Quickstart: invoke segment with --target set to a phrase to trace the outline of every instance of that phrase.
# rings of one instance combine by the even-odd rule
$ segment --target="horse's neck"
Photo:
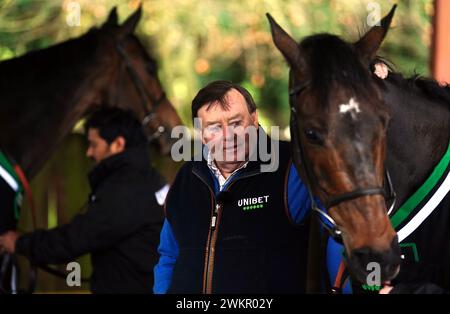
[[[394,84],[386,82],[388,88],[384,95],[386,101],[392,112],[392,119],[388,130],[387,167],[390,172],[394,186],[398,196],[398,205],[403,204],[409,196],[421,186],[430,174],[445,152],[449,143],[450,127],[450,104],[428,100],[418,91],[404,91]]]
[[[89,106],[95,102],[104,79],[105,68],[94,56],[94,54],[83,51],[93,47],[73,47],[69,45],[63,50],[60,46],[59,60],[54,60],[53,68],[46,68],[52,64],[43,50],[38,59],[43,59],[41,64],[30,62],[25,55],[22,60],[15,60],[16,66],[8,65],[0,66],[0,71],[3,75],[9,71],[9,75],[17,77],[11,70],[19,67],[18,74],[22,68],[28,68],[28,71],[39,74],[23,73],[26,78],[25,83],[21,84],[19,79],[12,83],[3,79],[0,85],[0,95],[2,102],[0,109],[1,116],[8,117],[2,119],[1,132],[6,132],[1,138],[1,146],[9,152],[21,166],[29,177],[33,177],[50,157],[58,145],[85,113]],[[70,48],[79,50],[78,58],[69,52]],[[35,79],[29,79],[30,75],[36,75]],[[64,59],[64,53],[67,49],[67,55]],[[65,59],[65,63],[60,60]],[[23,67],[28,63],[28,67]]]

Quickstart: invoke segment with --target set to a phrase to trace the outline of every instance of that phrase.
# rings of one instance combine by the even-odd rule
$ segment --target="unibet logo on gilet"
[[[245,211],[256,209],[265,207],[264,206],[264,204],[268,203],[269,194],[265,196],[255,197],[249,198],[245,198],[238,200],[238,206],[242,208]]]

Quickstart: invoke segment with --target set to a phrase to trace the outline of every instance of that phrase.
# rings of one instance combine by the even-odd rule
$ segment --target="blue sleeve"
[[[179,250],[178,245],[175,238],[169,222],[165,219],[163,226],[160,236],[160,243],[158,249],[158,253],[160,254],[160,258],[158,264],[154,268],[154,283],[153,292],[156,294],[162,294],[166,293],[170,286],[172,278],[173,270],[175,264],[179,254]]]
[[[295,223],[300,223],[311,209],[311,203],[306,186],[300,178],[294,165],[292,163],[290,170],[288,180],[288,205],[291,216]],[[333,285],[340,263],[342,259],[344,248],[343,246],[337,243],[330,237],[328,242],[327,251],[327,266],[330,277],[330,284]],[[343,288],[343,293],[352,293],[350,281],[348,280]],[[319,207],[326,212],[327,211],[316,196],[315,198],[316,202]],[[328,221],[324,220],[322,216],[320,216],[323,222],[328,224],[331,227]],[[322,226],[321,227],[322,232],[326,232]]]
[[[294,164],[292,164],[289,173],[287,186],[288,206],[289,210],[292,220],[296,223],[301,223],[311,208],[311,203],[306,186],[302,181],[298,174]]]

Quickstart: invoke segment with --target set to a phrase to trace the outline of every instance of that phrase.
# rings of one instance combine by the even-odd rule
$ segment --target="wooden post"
[[[435,13],[433,23],[434,30],[433,32],[432,55],[432,72],[435,79],[440,82],[450,84],[450,12],[450,0],[435,0]]]

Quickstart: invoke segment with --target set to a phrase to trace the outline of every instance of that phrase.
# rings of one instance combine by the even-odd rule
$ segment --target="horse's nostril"
[[[370,249],[366,247],[367,248],[362,248],[354,250],[352,253],[351,257],[354,261],[362,266],[362,265],[367,266],[367,264],[374,260],[371,257],[371,251]]]

